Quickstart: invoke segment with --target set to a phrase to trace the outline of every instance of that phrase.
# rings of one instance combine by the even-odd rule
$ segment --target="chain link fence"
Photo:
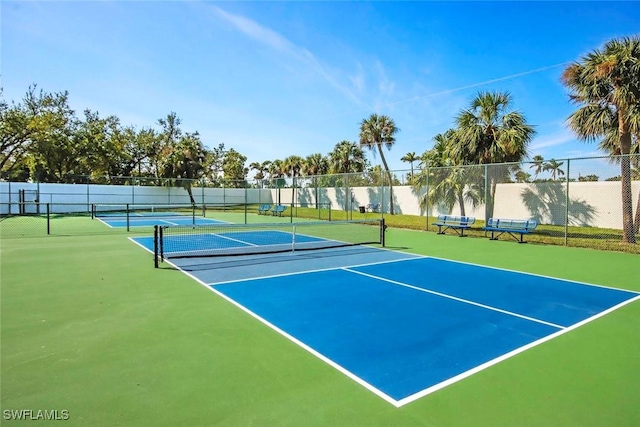
[[[50,234],[79,234],[97,232],[119,232],[98,225],[82,226],[84,221],[91,223],[91,206],[95,204],[167,206],[176,205],[196,205],[206,208],[206,216],[232,222],[288,221],[301,220],[337,220],[385,217],[389,226],[435,231],[432,224],[440,213],[473,217],[477,219],[468,235],[484,237],[483,226],[489,218],[536,219],[540,225],[527,239],[534,242],[586,247],[640,253],[638,229],[640,225],[640,155],[581,158],[518,163],[424,168],[386,172],[377,167],[362,173],[287,177],[254,180],[228,181],[220,179],[213,182],[131,177],[106,177],[102,179],[79,177],[69,184],[0,182],[0,233],[5,237],[44,234],[48,228]],[[260,211],[262,205],[285,206],[284,212],[274,215]]]

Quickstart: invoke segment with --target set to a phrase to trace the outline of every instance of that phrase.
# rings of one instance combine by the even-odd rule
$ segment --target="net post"
[[[158,234],[159,246],[159,253],[161,262],[164,262],[164,248],[163,243],[164,239],[163,238],[164,230],[163,226],[158,226],[159,236]]]
[[[130,230],[130,207],[128,202],[126,205],[126,231],[129,232]]]
[[[92,203],[90,208],[91,210],[91,219],[95,219],[96,216],[95,211],[96,207],[95,209],[95,203]]]
[[[50,235],[50,203],[47,203],[46,206],[47,224],[47,235]]]
[[[192,205],[192,224],[195,225],[196,223],[195,216],[196,206],[194,202]]]
[[[158,262],[159,250],[158,238],[159,234],[158,229],[159,225],[154,225],[154,266],[155,268],[159,268]]]
[[[386,229],[385,220],[383,217],[380,221],[380,242],[383,248],[384,247],[386,246],[385,237],[385,233]]]

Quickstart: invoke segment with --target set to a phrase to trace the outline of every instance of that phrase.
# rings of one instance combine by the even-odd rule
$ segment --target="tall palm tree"
[[[458,142],[452,150],[454,157],[466,164],[483,164],[513,162],[520,162],[527,154],[527,148],[535,133],[533,127],[527,123],[523,114],[517,111],[510,111],[512,101],[511,94],[504,92],[480,92],[472,101],[469,108],[461,111],[456,118],[457,127],[456,134]],[[493,215],[494,198],[496,186],[499,180],[507,180],[509,173],[508,168],[489,168],[487,170],[489,186],[486,202],[486,220]]]
[[[413,180],[414,174],[414,170],[413,166],[414,162],[419,161],[420,157],[415,154],[417,153],[413,152],[408,152],[408,153],[404,155],[401,159],[401,161],[410,163],[411,175],[411,183]]]
[[[544,171],[544,160],[543,156],[539,155],[535,155],[532,159],[532,164],[530,165],[530,169],[534,169],[534,179],[536,179],[540,172]]]
[[[370,148],[373,152],[376,148],[379,154],[388,178],[390,190],[390,214],[394,214],[392,177],[382,149],[383,145],[389,150],[395,143],[395,136],[399,131],[394,122],[389,116],[373,114],[367,119],[362,120],[360,127],[360,146]]]
[[[585,141],[597,141],[612,135],[612,129],[617,128],[617,145],[622,156],[630,154],[632,146],[632,134],[640,134],[640,36],[609,40],[601,49],[597,49],[567,67],[564,71],[562,81],[570,90],[570,99],[580,107],[568,117],[569,125],[579,138]],[[629,156],[621,157],[621,186],[623,221],[623,242],[636,243],[634,224],[631,185],[631,164]]]
[[[543,166],[543,170],[552,172],[551,173],[552,179],[555,180],[559,176],[565,175],[565,172],[561,169],[559,168],[565,163],[563,162],[559,162],[554,159],[549,160],[551,161],[546,162]]]

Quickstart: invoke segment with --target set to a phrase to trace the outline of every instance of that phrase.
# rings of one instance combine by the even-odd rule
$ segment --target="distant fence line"
[[[626,156],[556,160],[556,170],[544,169],[541,164],[533,163],[476,165],[462,167],[414,169],[413,174],[409,170],[393,171],[395,183],[390,187],[385,173],[367,173],[290,177],[249,181],[207,183],[202,180],[192,182],[191,191],[195,204],[221,204],[225,205],[279,203],[313,207],[318,204],[330,205],[332,209],[351,211],[372,204],[380,205],[379,211],[382,215],[391,213],[415,215],[464,214],[486,220],[489,216],[516,218],[535,218],[542,224],[622,229],[622,199],[619,162]],[[89,210],[91,204],[100,203],[121,204],[189,204],[192,200],[185,188],[175,186],[175,181],[132,177],[113,177],[107,181],[120,184],[95,184],[86,176],[86,183],[66,184],[19,182],[0,182],[0,214],[21,214],[26,208],[34,210],[37,203],[49,203],[52,207],[76,205],[77,210]],[[634,210],[638,209],[640,190],[640,155],[628,156],[633,178],[631,185]]]

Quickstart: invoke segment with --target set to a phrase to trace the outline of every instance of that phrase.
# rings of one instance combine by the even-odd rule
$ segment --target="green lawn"
[[[439,426],[640,426],[640,300],[401,408],[394,407],[180,272],[152,267],[152,256],[129,241],[124,234],[83,235],[1,239],[1,409],[67,409],[70,417],[63,425],[94,426]],[[640,262],[636,254],[536,244],[519,245],[513,241],[493,241],[390,228],[387,237],[388,246],[406,251],[640,291]],[[33,421],[3,421],[2,425],[32,425]]]

